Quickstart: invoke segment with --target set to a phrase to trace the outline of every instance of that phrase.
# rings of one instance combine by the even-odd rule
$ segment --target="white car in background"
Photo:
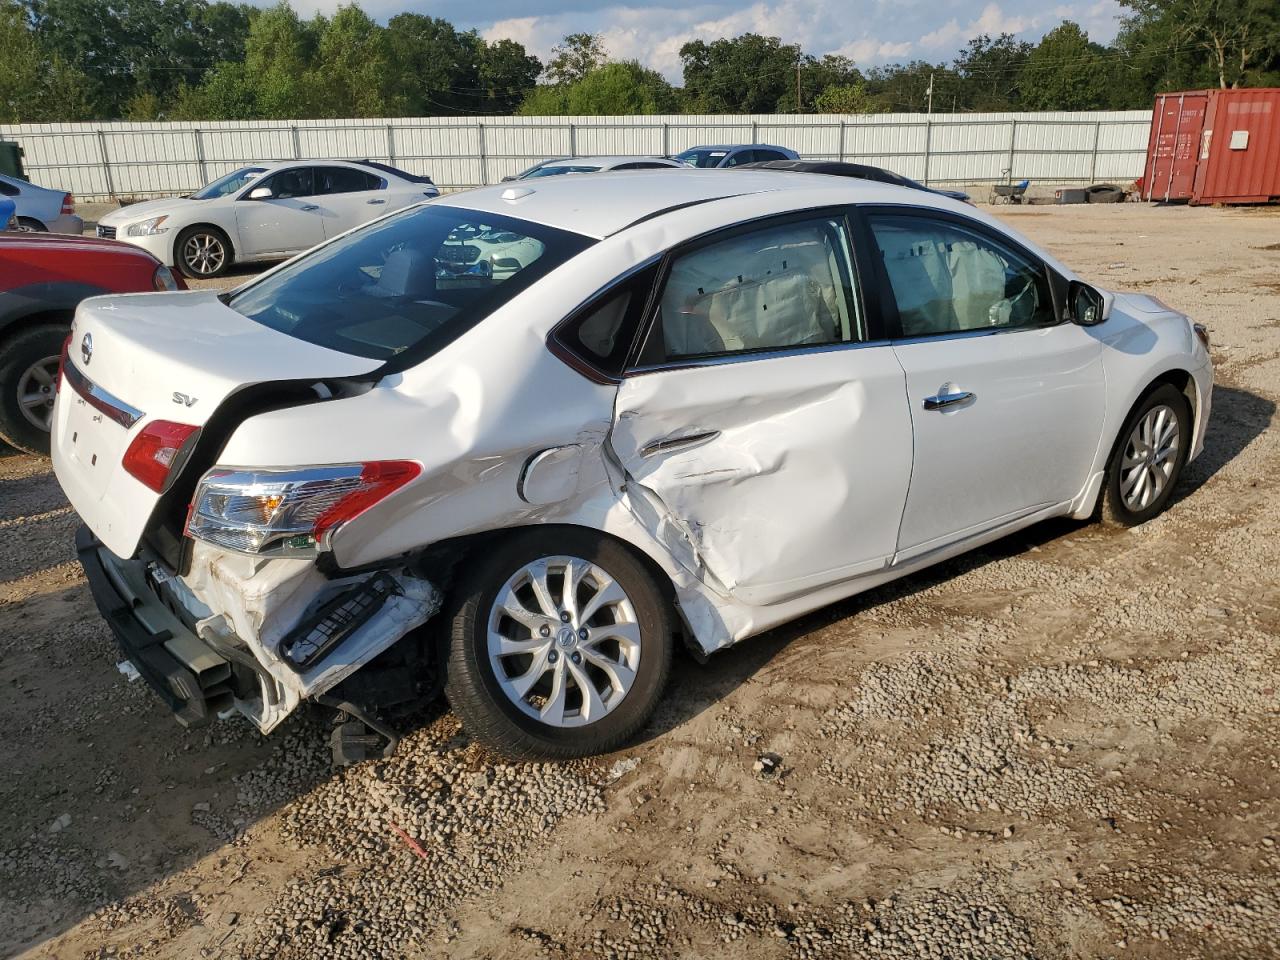
[[[530,180],[562,175],[659,169],[666,168],[683,168],[683,164],[667,158],[648,156],[595,156],[566,158],[546,161],[532,167],[518,175],[504,180]]]
[[[229,173],[187,197],[155,200],[129,205],[102,217],[97,226],[97,236],[140,245],[167,265],[176,267],[189,277],[203,280],[219,276],[234,263],[285,259],[384,214],[440,195],[429,177],[419,176],[373,161],[314,160],[253,164]]]
[[[660,700],[678,637],[702,657],[840,599],[937,563],[1051,516],[1103,517],[1130,526],[1160,514],[1204,440],[1213,382],[1206,331],[1150,295],[1103,292],[990,216],[947,196],[824,174],[696,171],[556,178],[458,193],[370,224],[227,294],[204,292],[90,298],[78,309],[54,409],[55,475],[84,523],[76,545],[95,599],[130,660],[187,725],[236,709],[267,733],[304,699],[335,706],[396,741],[389,721],[442,689],[472,735],[509,756],[563,758],[616,749],[641,728]]]
[[[42,187],[12,176],[0,174],[0,196],[13,200],[15,208],[13,229],[25,232],[48,232],[81,235],[84,221],[76,214],[74,196],[68,192]]]

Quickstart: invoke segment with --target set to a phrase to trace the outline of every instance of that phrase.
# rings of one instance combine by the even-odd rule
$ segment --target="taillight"
[[[1210,337],[1207,327],[1203,324],[1197,322],[1192,324],[1193,330],[1195,334],[1207,351],[1210,349]]]
[[[122,463],[125,470],[157,494],[163,492],[173,471],[183,460],[193,438],[200,428],[191,425],[161,420],[155,420],[145,426],[133,440],[125,452]]]
[[[54,386],[55,393],[59,390],[62,384],[64,376],[64,372],[69,359],[69,351],[73,336],[73,332],[68,332],[63,344],[59,359],[58,370]]]
[[[75,213],[75,202],[74,195],[68,192],[64,194],[62,202],[61,213],[65,215]]]
[[[158,291],[177,291],[179,287],[173,274],[167,266],[161,264],[156,267],[153,276],[153,286]]]
[[[327,546],[326,534],[365,511],[418,476],[422,467],[414,461],[378,461],[362,463],[307,467],[287,470],[214,468],[201,479],[192,504],[186,531],[190,536],[233,551],[257,555],[288,556],[312,555]]]

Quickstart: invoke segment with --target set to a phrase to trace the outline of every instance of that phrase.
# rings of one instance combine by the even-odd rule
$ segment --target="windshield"
[[[226,196],[237,191],[265,171],[265,167],[245,167],[232,172],[214,181],[192,195],[191,199],[204,200]]]
[[[586,173],[597,172],[600,168],[594,165],[560,165],[552,166],[548,165],[539,168],[528,174],[524,179],[537,178],[567,174]]]
[[[442,205],[422,205],[392,216],[316,249],[233,296],[228,302],[238,312],[269,327],[311,343],[355,355],[384,361],[405,353],[415,362],[437,351],[540,278],[588,247],[594,241],[579,235],[512,218]]]
[[[674,158],[676,161],[692,167],[705,168],[719,166],[729,151],[722,149],[690,149],[680,154]]]

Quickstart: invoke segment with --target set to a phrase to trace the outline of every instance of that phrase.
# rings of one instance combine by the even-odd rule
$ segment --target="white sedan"
[[[140,245],[168,266],[175,266],[190,278],[207,279],[222,275],[233,263],[285,259],[382,215],[439,195],[429,177],[418,176],[375,161],[281,161],[250,165],[231,172],[187,197],[163,199],[133,204],[104,216],[98,223],[96,235]]]
[[[352,760],[366,739],[343,737],[362,723],[395,738],[389,719],[442,689],[472,735],[509,756],[563,758],[619,748],[650,718],[670,672],[677,637],[702,657],[809,612],[1054,516],[1141,524],[1168,506],[1187,462],[1202,452],[1213,384],[1206,330],[1151,296],[1104,292],[982,211],[940,195],[872,182],[796,173],[690,171],[558,178],[455,194],[352,232],[222,297],[210,292],[93,298],[78,311],[54,415],[54,470],[82,519],[78,550],[97,601],[128,656],[186,724],[203,723],[234,707],[267,732],[304,699],[335,705],[359,720],[339,728],[338,755]]]

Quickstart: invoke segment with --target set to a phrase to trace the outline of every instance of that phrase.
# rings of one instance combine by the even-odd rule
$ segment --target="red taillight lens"
[[[418,463],[410,461],[378,461],[363,464],[360,475],[360,486],[339,500],[317,518],[313,534],[318,543],[326,531],[355,517],[416,477],[422,470]]]
[[[58,371],[54,387],[56,393],[60,388],[63,381],[65,368],[69,359],[69,351],[73,336],[73,332],[68,332],[67,336],[64,341],[59,359]]]
[[[200,429],[196,426],[161,420],[156,420],[146,425],[130,444],[123,457],[122,465],[126,471],[156,493],[163,492],[174,466],[179,462],[185,446]]]
[[[61,214],[75,214],[75,201],[73,193],[65,193],[62,201]]]

